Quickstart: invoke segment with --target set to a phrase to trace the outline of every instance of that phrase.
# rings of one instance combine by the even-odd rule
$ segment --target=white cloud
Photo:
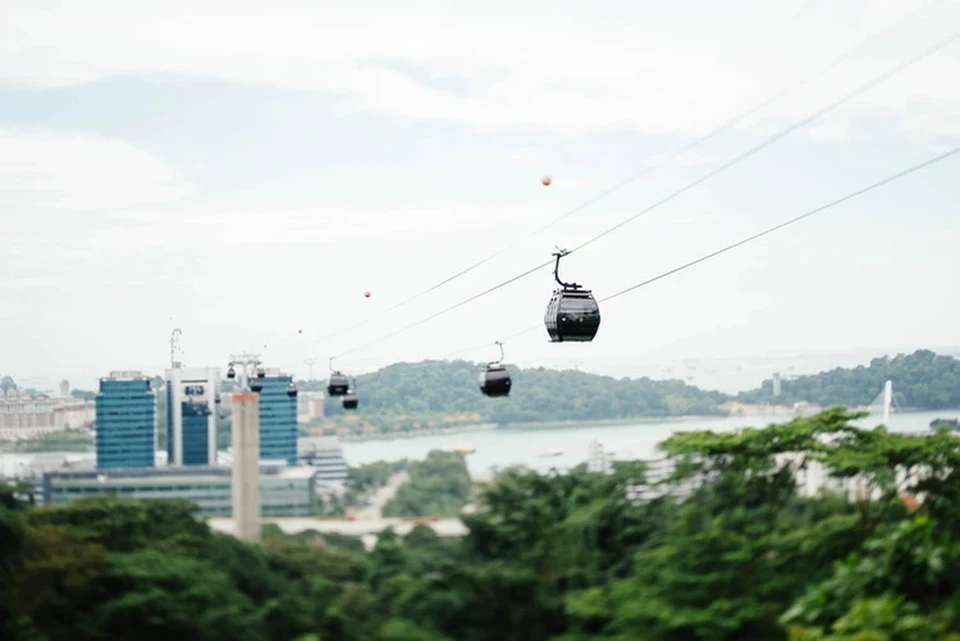
[[[15,216],[22,207],[83,212],[121,209],[126,207],[166,203],[182,199],[190,195],[191,187],[177,176],[176,172],[155,157],[126,143],[84,133],[28,129],[0,129],[0,206]]]
[[[669,5],[608,0],[592,3],[503,2],[443,3],[438,1],[329,3],[204,0],[160,3],[96,0],[64,6],[38,0],[7,0],[7,27],[0,27],[0,79],[45,85],[71,83],[127,73],[164,72],[211,75],[229,80],[331,92],[341,97],[343,111],[367,110],[415,118],[455,119],[486,128],[509,127],[536,128],[571,134],[625,127],[646,134],[699,134],[814,68],[923,3],[918,0],[864,0],[836,3],[686,0]],[[960,86],[950,81],[960,58],[955,46],[865,96],[837,116],[848,120],[866,113],[899,116],[901,128],[914,135],[960,133],[954,119]],[[775,105],[762,119],[796,118],[945,36],[960,14],[958,3],[940,1],[834,71],[826,82],[813,83]],[[387,60],[417,65],[426,74],[468,81],[466,93],[425,84],[383,64]],[[927,105],[919,125],[909,117],[917,100]]]

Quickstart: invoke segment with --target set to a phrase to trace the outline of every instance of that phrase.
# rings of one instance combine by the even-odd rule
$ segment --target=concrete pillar
[[[260,453],[259,434],[259,415],[258,396],[251,392],[233,394],[232,403],[232,443],[233,455],[232,478],[232,514],[235,536],[241,540],[256,541],[260,539],[260,495],[259,464]]]

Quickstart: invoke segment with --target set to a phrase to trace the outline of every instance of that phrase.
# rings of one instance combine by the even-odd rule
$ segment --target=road
[[[391,476],[385,485],[377,489],[371,498],[373,503],[361,508],[348,510],[348,515],[353,517],[358,520],[366,521],[371,520],[382,520],[382,508],[394,497],[401,486],[409,480],[409,476],[404,470]]]

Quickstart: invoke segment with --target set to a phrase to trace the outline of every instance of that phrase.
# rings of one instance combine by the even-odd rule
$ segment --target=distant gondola
[[[331,375],[328,382],[327,390],[328,396],[343,396],[348,393],[349,385],[349,380],[347,376],[341,372],[333,369],[332,365],[333,359],[332,357],[330,360]]]
[[[502,343],[498,341],[496,344],[500,347],[501,353],[501,358],[499,361],[488,363],[479,374],[479,383],[480,391],[485,395],[489,397],[504,397],[509,395],[512,383],[510,376],[504,365],[502,364],[504,356]]]
[[[249,383],[250,390],[255,393],[261,392],[263,388],[263,382],[261,378],[257,377],[250,380]]]
[[[342,397],[342,405],[345,410],[353,410],[357,409],[358,405],[358,397],[356,393],[353,389],[349,389]]]
[[[298,389],[295,383],[293,382],[288,384],[286,391],[287,396],[291,398],[296,398],[298,395]]]
[[[558,272],[560,259],[568,253],[563,249],[554,254],[556,261],[554,273],[555,279],[561,287],[555,290],[548,304],[544,318],[544,322],[551,342],[591,342],[596,335],[601,321],[599,307],[590,290],[582,289],[581,285],[574,283],[565,283],[560,280]]]

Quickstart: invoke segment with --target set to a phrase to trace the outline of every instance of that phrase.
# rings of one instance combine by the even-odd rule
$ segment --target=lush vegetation
[[[352,422],[337,421],[344,413],[337,399],[330,399],[326,411],[333,425],[347,425],[358,431],[367,425],[380,429],[412,430],[466,423],[515,423],[545,421],[578,421],[690,415],[716,415],[725,413],[718,406],[727,399],[722,393],[704,391],[678,380],[618,379],[571,370],[525,369],[508,366],[513,382],[513,392],[508,399],[489,399],[480,394],[478,387],[478,365],[464,361],[426,361],[418,363],[399,363],[356,378],[362,411]],[[301,385],[301,389],[323,389],[323,381],[312,381]]]
[[[515,423],[606,420],[725,414],[722,404],[734,400],[745,403],[793,403],[803,401],[826,407],[837,405],[862,407],[873,404],[887,380],[893,380],[895,401],[900,408],[930,410],[960,407],[960,360],[921,349],[913,354],[872,359],[870,365],[849,369],[839,368],[818,374],[782,380],[780,397],[773,398],[773,380],[765,380],[760,388],[732,396],[713,391],[705,391],[679,380],[617,379],[570,370],[524,369],[509,367],[516,391],[507,399],[487,399],[477,392],[478,365],[462,361],[425,361],[418,363],[399,363],[357,378],[362,412],[345,415],[336,398],[327,403],[327,418],[317,423],[328,432],[412,431],[479,423]],[[303,382],[302,389],[323,389],[324,381]]]
[[[958,641],[960,629],[960,439],[946,429],[925,436],[853,428],[854,415],[837,409],[786,424],[722,434],[697,432],[674,435],[663,448],[682,462],[675,477],[697,482],[686,499],[631,500],[629,489],[643,481],[643,465],[624,462],[610,475],[591,474],[582,467],[563,475],[542,476],[522,469],[507,470],[480,493],[478,513],[462,517],[470,532],[461,540],[442,540],[422,526],[402,538],[386,532],[371,552],[314,534],[286,537],[269,527],[261,545],[250,545],[214,533],[194,518],[191,506],[177,502],[126,502],[110,498],[88,499],[57,509],[29,507],[26,496],[0,490],[0,637],[6,641],[84,641],[141,638],[240,641],[488,641],[689,641]],[[844,479],[859,477],[868,491],[850,495],[800,496],[794,473],[815,463]],[[906,494],[926,497],[920,505],[901,499]],[[909,472],[898,487],[894,471],[897,467]]]
[[[348,468],[348,477],[347,481],[348,491],[358,494],[368,493],[386,485],[390,478],[395,474],[409,467],[409,461],[404,459],[397,461],[379,461]]]
[[[960,408],[960,360],[925,350],[919,350],[911,354],[874,358],[869,365],[850,369],[838,368],[817,374],[781,381],[781,394],[776,401],[780,403],[809,402],[825,407],[836,405],[863,407],[871,405],[881,392],[887,379],[893,382],[894,400],[901,408],[931,410]],[[748,403],[773,402],[773,379],[763,381],[760,388],[739,394],[735,400]]]
[[[470,498],[472,483],[463,454],[439,451],[431,451],[425,461],[411,462],[407,467],[409,479],[383,508],[383,515],[389,517],[410,517],[438,515],[444,517],[456,517]]]

